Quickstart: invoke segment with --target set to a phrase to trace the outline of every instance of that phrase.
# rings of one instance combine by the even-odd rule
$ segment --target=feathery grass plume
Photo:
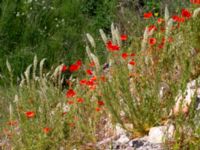
[[[114,33],[115,38],[117,42],[117,45],[121,47],[122,43],[121,39],[120,38],[120,33],[117,27],[116,26]]]
[[[47,83],[48,85],[47,81],[48,82],[46,78],[42,78],[42,80],[40,77],[40,81],[39,84],[41,88],[42,91],[43,89],[46,90],[48,89]]]
[[[88,33],[86,35],[90,43],[93,48],[96,48],[96,44],[93,37]]]
[[[60,86],[61,76],[62,71],[61,71],[63,64],[62,64],[58,66],[57,66],[50,78],[54,80],[57,86]]]
[[[59,71],[61,67],[61,65],[60,65],[56,67],[51,77],[52,78],[56,79],[58,76]]]
[[[142,51],[146,50],[146,46],[148,41],[148,32],[149,32],[147,27],[146,27],[144,32],[143,39],[141,45],[141,49]]]
[[[98,58],[90,51],[89,46],[86,46],[86,51],[88,56],[90,60],[90,61],[94,61],[96,69],[96,71],[99,71],[100,69],[100,64]]]
[[[13,114],[13,110],[11,102],[9,105],[9,110],[10,120],[12,120],[13,116],[12,118]]]
[[[198,8],[196,8],[193,13],[192,17],[195,18],[200,14],[200,7]]]
[[[169,36],[173,25],[173,21],[174,22],[172,18],[170,18],[166,24],[166,30],[165,35],[165,39],[168,39]]]
[[[117,44],[117,42],[115,36],[115,30],[114,23],[112,23],[111,26],[111,30],[112,38],[112,42],[113,44]]]
[[[12,102],[17,103],[18,103],[19,99],[18,95],[16,94],[15,93],[14,101]]]
[[[58,86],[61,90],[62,86],[62,68],[64,64],[61,64],[59,69],[58,72]]]
[[[133,65],[131,65],[128,63],[127,65],[129,72],[132,72],[133,70]]]
[[[10,64],[7,58],[6,63],[6,65],[9,72],[10,77],[10,81],[12,81],[10,83],[12,87],[13,84],[13,78],[12,69]]]
[[[167,23],[169,19],[169,11],[167,5],[165,7],[165,13],[164,20],[165,18],[165,23]]]
[[[30,85],[30,70],[32,66],[32,64],[30,64],[27,68],[25,72],[24,73],[26,80],[27,84]]]
[[[23,86],[25,82],[25,79],[22,73],[21,76],[21,80],[19,86],[22,87]]]
[[[12,73],[12,69],[10,64],[7,58],[6,63],[6,65],[9,72],[10,73]]]
[[[130,81],[129,89],[132,96],[134,96],[134,94],[135,86],[133,85],[135,85],[134,82],[133,78],[130,78],[130,79],[129,83]]]
[[[92,52],[91,55],[93,61],[94,61],[97,72],[100,71],[100,64],[97,56],[95,56]]]
[[[91,54],[91,50],[90,52],[89,46],[86,46],[86,52],[90,60],[91,61],[92,61]]]
[[[33,80],[35,80],[36,76],[37,62],[38,64],[37,56],[35,54],[33,64]]]
[[[43,58],[40,62],[40,71],[39,69],[40,74],[40,78],[43,78],[43,74],[42,76],[44,63],[46,60],[46,58]]]
[[[193,80],[188,83],[187,84],[186,88],[183,93],[181,89],[179,92],[179,93],[175,99],[176,104],[175,105],[173,109],[174,109],[174,112],[177,112],[181,109],[179,108],[184,109],[184,107],[186,107],[190,106],[191,102],[192,102],[192,98],[194,97],[196,92],[197,92],[198,83],[198,79],[194,79],[196,80]]]
[[[45,78],[49,78],[49,77],[51,74],[51,72],[48,72],[45,74]]]
[[[108,40],[106,35],[104,31],[101,29],[99,31],[101,36],[103,40],[105,45],[106,45]]]
[[[3,79],[2,73],[1,75],[0,73],[0,78]]]
[[[153,34],[155,30],[156,29],[151,29],[151,31],[148,31],[148,37],[153,35]]]

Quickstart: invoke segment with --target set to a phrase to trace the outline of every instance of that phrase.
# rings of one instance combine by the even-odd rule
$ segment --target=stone
[[[116,136],[125,135],[126,133],[126,131],[119,125],[121,124],[117,124],[115,127],[116,131]]]
[[[197,97],[196,100],[196,104],[195,108],[196,110],[200,110],[200,97]]]
[[[167,139],[172,139],[173,137],[174,132],[175,128],[173,125],[169,125],[167,126],[160,126],[151,128],[149,132],[148,141],[152,143],[162,143]]]
[[[125,135],[121,135],[120,138],[115,142],[117,143],[124,144],[128,142],[129,142],[130,139]]]
[[[130,146],[136,148],[142,147],[143,146],[145,141],[139,140],[134,140],[130,142]]]
[[[197,98],[200,98],[200,86],[199,88],[197,84],[197,80],[192,80],[191,82],[187,83],[187,86],[185,91],[183,93],[180,89],[178,96],[175,99],[176,103],[173,109],[173,111],[176,115],[181,110],[182,112],[187,114],[189,110],[188,107],[191,104],[192,100],[192,99],[195,95],[197,92]],[[198,107],[199,106],[195,107],[198,108]]]

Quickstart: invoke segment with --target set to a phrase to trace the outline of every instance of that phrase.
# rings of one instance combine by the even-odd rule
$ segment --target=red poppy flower
[[[200,4],[200,0],[191,0],[189,1],[193,4]]]
[[[89,75],[93,75],[93,74],[92,70],[88,69],[87,71],[86,69],[86,73]]]
[[[76,72],[75,71],[79,70],[80,66],[76,65],[77,64],[72,64],[69,69],[71,73],[72,72]]]
[[[131,60],[129,63],[129,64],[134,66],[136,64],[134,60]]]
[[[94,76],[89,80],[94,81],[98,80],[97,79],[97,78],[98,77]]]
[[[44,129],[43,127],[43,131],[46,135],[47,134],[52,130],[50,128],[46,127]]]
[[[87,83],[87,80],[85,79],[83,79],[78,82],[82,85],[83,85]]]
[[[108,49],[108,50],[113,51],[118,51],[120,49],[118,45],[112,45],[114,44],[110,41],[109,40],[106,46]]]
[[[186,9],[182,9],[182,17],[188,18],[188,19],[193,15]]]
[[[151,30],[157,30],[156,26],[154,25],[150,25],[148,28],[149,33]]]
[[[148,19],[152,17],[154,15],[150,12],[146,12],[148,13],[144,13],[144,19]]]
[[[84,99],[82,98],[78,98],[77,101],[79,103],[83,103],[84,101]]]
[[[164,43],[162,43],[158,45],[159,50],[160,49],[163,49],[164,45]]]
[[[65,65],[63,65],[61,71],[64,72],[67,70],[67,66]]]
[[[112,45],[112,50],[114,51],[118,51],[120,49],[118,45]]]
[[[33,111],[29,111],[25,113],[27,118],[34,118],[35,116],[35,112]]]
[[[79,59],[76,63],[71,65],[69,69],[71,73],[72,72],[78,71],[82,64],[82,63]]]
[[[95,82],[92,80],[88,80],[86,83],[87,86],[91,86],[95,85]]]
[[[180,17],[178,21],[180,23],[181,23],[185,22],[185,18],[181,17]]]
[[[131,53],[130,56],[133,57],[135,56],[135,53]]]
[[[179,16],[173,15],[175,16],[172,16],[173,21],[177,22],[179,20]]]
[[[165,43],[166,39],[163,37],[162,39],[162,43]]]
[[[156,44],[156,39],[154,38],[150,38],[149,41],[149,43],[151,46]]]
[[[75,64],[79,66],[83,65],[82,64],[82,62],[83,61],[79,60],[78,61],[77,60]]]
[[[74,101],[73,100],[69,100],[67,103],[70,105],[74,104]]]
[[[127,39],[127,35],[121,35],[121,37],[120,37],[122,41],[126,41]]]
[[[98,108],[100,107],[96,107],[95,111],[96,110],[98,112],[102,109]]]
[[[172,19],[176,22],[181,23],[185,21],[186,20],[182,17],[176,16],[177,15],[173,16],[172,15]]]
[[[103,106],[104,104],[104,102],[100,100],[98,100],[98,104],[99,106]]]
[[[69,89],[66,93],[66,97],[69,98],[73,97],[77,94],[76,93],[73,89]]]
[[[129,56],[128,55],[127,53],[122,53],[122,55],[121,55],[123,59],[125,59]]]

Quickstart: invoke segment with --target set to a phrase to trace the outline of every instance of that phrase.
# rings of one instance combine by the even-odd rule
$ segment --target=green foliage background
[[[114,19],[115,4],[116,0],[45,0],[41,1],[33,0],[1,0],[0,3],[0,74],[5,70],[5,62],[7,58],[15,70],[14,74],[19,75],[24,70],[27,65],[31,63],[35,54],[40,58],[46,57],[49,66],[63,62],[70,64],[78,58],[84,58],[85,50],[85,32],[93,32],[95,36],[100,28],[108,29],[111,23]]]

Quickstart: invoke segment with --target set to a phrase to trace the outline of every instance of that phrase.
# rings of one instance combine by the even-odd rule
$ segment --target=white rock
[[[179,110],[181,106],[181,108],[183,111],[185,107],[186,108],[191,104],[192,100],[192,99],[195,95],[196,91],[197,93],[197,97],[200,96],[200,88],[198,88],[196,87],[197,81],[198,80],[193,80],[187,84],[187,86],[186,90],[182,93],[180,90],[178,95],[175,99],[176,103],[173,109],[173,110],[176,114]]]
[[[173,135],[175,128],[173,125],[169,125],[167,126],[160,126],[151,128],[149,132],[148,141],[152,143],[163,143],[166,139],[170,139],[174,136]]]
[[[130,139],[125,135],[121,135],[120,138],[115,142],[117,143],[124,144],[128,142],[129,142]]]
[[[126,131],[119,125],[121,124],[117,124],[115,128],[116,130],[116,136],[125,135],[126,133]]]

